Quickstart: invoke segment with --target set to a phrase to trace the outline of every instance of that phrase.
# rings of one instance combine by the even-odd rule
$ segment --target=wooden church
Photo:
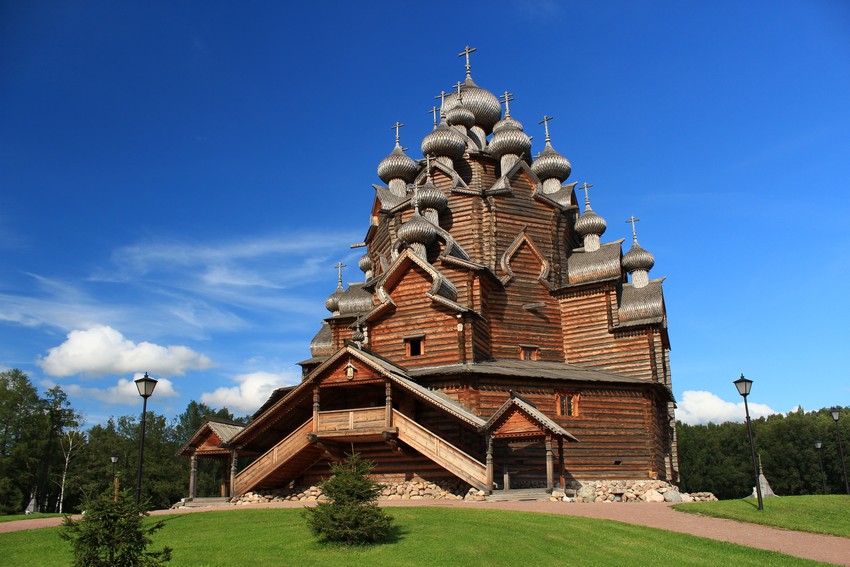
[[[572,164],[554,149],[545,116],[545,148],[533,159],[531,139],[510,112],[510,93],[498,98],[472,81],[467,47],[465,80],[435,108],[434,129],[420,142],[423,159],[415,161],[401,148],[397,123],[395,148],[378,165],[374,199],[359,265],[364,281],[339,288],[325,301],[329,314],[310,345],[312,357],[302,362],[303,378],[299,385],[277,390],[246,426],[215,437],[218,426],[207,424],[181,452],[194,457],[230,455],[230,495],[315,482],[329,475],[329,462],[355,450],[376,463],[375,476],[383,481],[460,479],[482,491],[505,487],[553,487],[591,479],[657,479],[677,483],[678,472],[668,335],[661,281],[648,277],[655,258],[638,244],[632,218],[632,247],[623,255],[623,239],[603,243],[606,221],[591,209],[586,182],[583,209],[576,198],[576,183],[567,183]],[[238,471],[237,457],[254,457],[252,462]]]

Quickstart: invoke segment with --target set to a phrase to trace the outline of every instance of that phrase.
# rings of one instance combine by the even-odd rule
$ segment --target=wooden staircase
[[[474,487],[483,490],[486,486],[486,466],[469,455],[396,410],[393,410],[393,425],[398,428],[398,439],[411,447]]]
[[[243,470],[236,476],[233,494],[240,495],[255,488],[272,487],[278,487],[291,481],[321,458],[323,450],[308,441],[308,433],[313,432],[313,420],[311,417],[301,426],[265,453]]]

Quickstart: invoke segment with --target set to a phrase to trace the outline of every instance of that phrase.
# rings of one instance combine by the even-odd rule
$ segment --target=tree
[[[369,477],[374,465],[370,462],[361,458],[358,453],[351,453],[343,463],[331,463],[332,477],[321,484],[324,494],[329,498],[329,502],[321,502],[314,508],[304,509],[304,515],[313,533],[322,541],[341,542],[349,545],[374,543],[386,540],[390,534],[392,519],[375,503],[381,490],[377,483]]]
[[[171,560],[172,549],[166,545],[162,551],[152,552],[147,550],[152,541],[150,536],[163,527],[165,522],[161,521],[144,527],[144,517],[148,515],[143,506],[135,504],[131,491],[127,490],[120,493],[118,500],[114,502],[112,492],[108,490],[86,504],[86,513],[78,520],[74,520],[69,516],[65,516],[60,537],[72,543],[75,567],[144,567],[161,565]]]
[[[64,438],[60,440],[60,444],[64,458],[64,463],[61,476],[60,485],[60,492],[58,504],[58,512],[62,514],[65,495],[65,487],[70,461],[76,454],[73,452],[81,447],[85,442],[85,437],[83,433],[77,430],[70,430],[65,433]]]

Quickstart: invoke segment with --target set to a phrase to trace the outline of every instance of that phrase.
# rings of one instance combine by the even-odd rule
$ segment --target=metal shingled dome
[[[332,294],[326,299],[325,304],[327,310],[332,313],[338,311],[339,307],[339,300],[344,291],[341,285],[337,287],[336,291]]]
[[[443,192],[439,190],[429,177],[422,188],[417,191],[415,196],[416,204],[421,210],[430,209],[441,211],[448,205],[448,199]]]
[[[474,115],[476,124],[482,127],[486,132],[490,132],[495,124],[501,117],[501,106],[497,97],[490,92],[477,86],[469,75],[460,89],[463,103]],[[442,109],[447,112],[458,105],[458,96],[456,92],[446,96]]]
[[[421,146],[422,155],[446,156],[454,159],[462,157],[467,146],[466,137],[450,127],[443,121],[431,132],[424,137]]]
[[[521,123],[510,116],[506,115],[503,119],[499,120],[493,127],[493,134],[498,133],[500,130],[510,128],[515,128],[523,131],[523,127]]]
[[[569,176],[571,171],[571,164],[567,159],[552,148],[551,144],[548,141],[544,149],[534,161],[531,166],[532,171],[542,180],[556,178],[563,183]]]
[[[409,184],[416,176],[418,169],[416,163],[404,153],[400,145],[396,144],[392,152],[379,163],[377,170],[378,175],[384,183],[388,183],[393,179],[400,179]]]
[[[504,155],[510,154],[519,156],[530,152],[532,144],[530,138],[521,129],[508,127],[504,127],[494,133],[488,147],[492,154],[500,158]]]
[[[349,288],[345,292],[339,299],[339,309],[340,315],[349,315],[370,312],[374,305],[372,294],[362,288],[362,284],[350,284]]]
[[[361,271],[365,273],[372,269],[373,264],[371,258],[367,251],[359,260],[358,265]]]
[[[471,128],[475,123],[475,115],[469,110],[465,104],[459,104],[446,112],[446,121],[451,125],[461,125],[467,128]]]
[[[436,228],[416,211],[411,218],[400,227],[398,231],[398,238],[407,244],[417,243],[427,245],[435,240],[437,233]]]
[[[582,237],[589,234],[594,234],[600,236],[604,233],[607,227],[607,224],[603,217],[600,216],[588,207],[575,224],[575,231]]]
[[[644,270],[649,271],[654,265],[654,258],[652,254],[643,248],[635,241],[630,249],[624,256],[622,262],[622,266],[627,272],[631,273],[638,270]]]

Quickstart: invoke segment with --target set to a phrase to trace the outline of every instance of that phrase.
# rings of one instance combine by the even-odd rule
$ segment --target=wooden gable
[[[358,385],[378,382],[382,383],[384,379],[375,369],[353,356],[341,356],[330,366],[314,377],[314,383],[320,387],[338,386],[345,385]]]
[[[546,430],[522,411],[521,408],[515,406],[503,415],[491,431],[491,435],[495,438],[538,438],[546,436]]]

